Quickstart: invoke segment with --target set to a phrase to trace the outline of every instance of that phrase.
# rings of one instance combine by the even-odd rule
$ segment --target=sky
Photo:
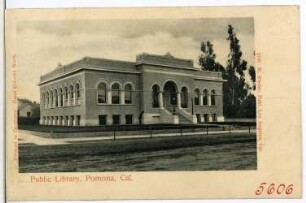
[[[159,19],[121,20],[55,21],[20,21],[17,25],[17,44],[18,48],[17,57],[18,72],[17,77],[19,90],[18,95],[19,98],[25,98],[35,101],[39,101],[39,89],[38,85],[40,76],[55,69],[59,63],[64,65],[80,59],[86,56],[93,57],[131,61],[135,61],[137,55],[144,52],[153,54],[164,55],[169,52],[176,58],[193,59],[195,67],[199,67],[198,62],[201,41],[205,41],[209,40],[213,44],[216,55],[216,61],[225,66],[228,58],[229,46],[227,28],[230,23],[233,26],[239,40],[243,54],[242,58],[248,62],[248,65],[254,65],[254,23],[253,18],[205,18],[201,19]]]

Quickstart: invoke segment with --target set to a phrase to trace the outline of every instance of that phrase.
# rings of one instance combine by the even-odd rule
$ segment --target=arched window
[[[46,108],[49,108],[49,100],[50,102],[49,97],[49,92],[47,92],[46,95]]]
[[[120,102],[120,87],[118,83],[114,83],[116,84],[113,84],[111,88],[112,92],[112,104],[119,104]]]
[[[188,91],[186,87],[182,87],[181,92],[181,107],[184,108],[188,108]]]
[[[212,90],[211,93],[211,105],[214,105],[212,106],[216,105],[215,94],[215,90]]]
[[[208,105],[208,91],[206,88],[203,92],[203,105]]]
[[[132,102],[132,88],[131,84],[129,84],[125,85],[125,89],[124,87],[125,93],[125,104],[131,104]]]
[[[69,98],[69,93],[67,85],[64,89],[65,93],[65,106],[69,105],[68,104]]]
[[[154,85],[152,88],[152,104],[153,108],[157,108],[159,107],[158,96],[160,89],[158,85]]]
[[[99,83],[98,86],[98,102],[99,104],[103,104],[106,103],[107,99],[106,101],[106,95],[107,87],[105,83]]]
[[[60,99],[60,105],[62,108],[64,100],[64,96],[62,88],[59,89]]]
[[[46,104],[46,96],[44,92],[42,94],[42,99],[41,97],[42,102],[40,103],[44,104],[45,109],[46,107],[45,108]]]
[[[55,90],[55,96],[54,94],[55,98],[55,107],[58,107],[59,105],[58,96],[58,92],[59,91]]]
[[[51,89],[50,94],[50,107],[52,108],[53,107],[54,99],[53,95],[53,91]]]
[[[194,103],[195,105],[199,105],[200,96],[200,92],[199,89],[195,89],[195,96]]]
[[[80,104],[80,86],[77,82],[75,86],[76,96],[76,104]]]
[[[70,85],[70,94],[71,102],[73,100],[75,95],[74,94],[74,89],[73,85]]]

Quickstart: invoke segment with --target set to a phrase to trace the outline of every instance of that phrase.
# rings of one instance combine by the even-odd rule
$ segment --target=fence
[[[256,129],[256,122],[223,122],[221,123],[200,124],[170,125],[128,125],[106,126],[81,127],[53,126],[44,126],[34,125],[32,126],[28,125],[20,126],[20,129],[35,131],[40,132],[48,132],[41,136],[50,136],[54,138],[79,137],[96,137],[103,136],[112,137],[115,141],[118,136],[123,137],[127,136],[144,137],[151,137],[163,135],[166,136],[179,136],[195,134],[207,134],[220,132],[221,133],[232,133],[236,130],[242,130],[247,131],[250,135],[252,129]]]

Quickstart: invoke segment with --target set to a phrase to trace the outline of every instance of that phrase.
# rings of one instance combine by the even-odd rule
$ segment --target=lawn
[[[256,169],[256,136],[247,134],[225,134],[221,135],[200,135],[160,138],[134,139],[110,141],[97,141],[83,142],[66,145],[38,146],[31,144],[19,145],[19,160],[20,172],[50,172],[97,171],[116,171],[129,170],[133,171],[168,170],[236,170]],[[213,159],[212,163],[200,164],[195,157],[201,160]],[[179,163],[179,159],[184,165],[175,164],[175,162]],[[164,163],[164,167],[159,165],[160,161]],[[216,164],[221,160],[223,164]],[[234,159],[235,163],[230,162]]]

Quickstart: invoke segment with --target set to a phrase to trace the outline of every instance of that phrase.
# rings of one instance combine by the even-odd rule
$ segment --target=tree
[[[256,97],[252,94],[250,90],[256,90],[256,77],[255,70],[253,66],[248,67],[248,62],[242,59],[242,53],[239,41],[233,27],[230,25],[228,25],[228,37],[230,52],[228,55],[228,59],[226,68],[216,61],[216,54],[214,53],[213,44],[209,41],[205,42],[201,42],[201,54],[199,57],[199,64],[203,70],[214,71],[218,71],[222,72],[223,79],[227,80],[223,85],[223,94],[224,116],[232,118],[256,118]],[[245,77],[246,72],[249,74],[252,82],[252,84],[247,84]]]
[[[254,95],[253,94],[249,94],[244,101],[242,101],[241,105],[237,112],[237,117],[242,118],[256,118],[256,99]]]
[[[247,62],[244,60],[242,60],[242,52],[240,48],[239,40],[237,37],[233,27],[230,25],[228,25],[228,37],[227,39],[230,43],[230,52],[228,56],[229,57],[226,69],[223,75],[225,80],[227,80],[224,84],[223,88],[224,92],[224,115],[227,117],[237,117],[239,109],[241,105],[246,98],[248,94],[248,87],[245,81],[245,75],[244,73],[247,69]]]
[[[202,68],[203,70],[212,71],[224,71],[224,67],[219,63],[215,61],[216,57],[216,54],[214,53],[213,44],[209,41],[205,42],[207,43],[203,42],[201,44],[201,54],[199,57],[199,64]]]
[[[249,70],[249,74],[253,83],[253,85],[252,89],[255,90],[256,88],[256,75],[255,68],[252,66],[250,66]]]

